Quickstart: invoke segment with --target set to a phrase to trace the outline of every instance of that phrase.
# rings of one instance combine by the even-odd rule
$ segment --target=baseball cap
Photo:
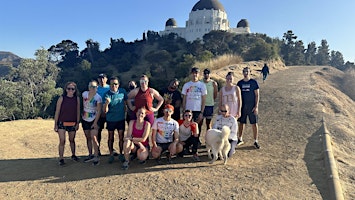
[[[174,111],[174,107],[170,104],[166,104],[164,108],[165,109],[169,109],[173,111]]]
[[[200,72],[200,69],[196,67],[194,67],[191,69],[191,73],[198,72]]]
[[[106,74],[102,73],[98,75],[98,78],[106,78],[108,76]]]
[[[205,69],[204,70],[204,74],[210,74],[210,70],[207,68]]]

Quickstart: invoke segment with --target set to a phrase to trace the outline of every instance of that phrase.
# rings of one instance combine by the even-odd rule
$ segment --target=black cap
[[[204,70],[204,74],[210,74],[210,70],[207,68],[205,69]]]
[[[191,69],[191,73],[198,72],[200,72],[200,69],[196,67],[194,67]]]
[[[107,78],[107,75],[102,73],[98,75],[98,78]]]

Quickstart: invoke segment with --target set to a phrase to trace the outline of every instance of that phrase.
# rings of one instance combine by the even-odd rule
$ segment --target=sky
[[[9,51],[23,58],[34,58],[35,51],[42,48],[46,49],[68,39],[78,44],[80,52],[85,48],[85,41],[92,39],[100,44],[100,49],[103,50],[109,47],[110,38],[117,39],[123,38],[127,43],[142,38],[143,32],[150,30],[158,32],[164,30],[166,21],[170,18],[174,18],[179,27],[185,27],[185,23],[188,19],[191,10],[198,0],[102,0],[98,1],[86,0],[1,0],[0,25],[0,51]],[[355,62],[355,19],[352,15],[355,11],[355,0],[305,0],[293,1],[271,0],[219,0],[225,8],[231,27],[235,27],[241,19],[247,19],[252,33],[262,33],[274,38],[282,38],[284,33],[291,29],[296,36],[298,40],[303,40],[306,49],[308,43],[315,42],[318,47],[323,39],[327,40],[330,50],[342,52],[345,61]]]

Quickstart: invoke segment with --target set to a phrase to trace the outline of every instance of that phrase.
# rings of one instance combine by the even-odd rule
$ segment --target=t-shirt
[[[96,116],[97,106],[98,103],[102,103],[102,99],[99,94],[96,93],[90,100],[89,97],[89,93],[90,92],[86,91],[82,93],[83,101],[83,108],[82,119],[88,122],[90,122],[94,121]]]
[[[154,121],[153,127],[151,128],[156,130],[156,142],[159,143],[166,143],[173,142],[174,138],[174,130],[178,135],[179,131],[179,125],[177,121],[173,119],[171,119],[168,121],[166,121],[162,116]]]
[[[105,102],[105,98],[104,97],[106,96],[104,96],[106,92],[110,90],[110,89],[109,85],[107,85],[103,86],[103,87],[99,85],[97,89],[97,93],[101,96],[103,102]]]
[[[190,125],[186,127],[183,123],[184,120],[179,120],[178,122],[180,126],[179,127],[179,140],[181,141],[185,141],[192,136],[192,133],[198,133],[198,126],[196,122],[194,122],[190,123]]]
[[[246,106],[254,107],[255,105],[255,90],[259,89],[259,87],[257,81],[253,79],[251,79],[248,81],[240,80],[237,84],[240,89],[241,89],[242,105],[243,106],[248,105]]]
[[[125,119],[125,102],[127,99],[127,94],[125,89],[123,88],[118,88],[118,92],[114,92],[110,90],[105,94],[105,99],[109,97],[111,101],[108,106],[109,109],[107,113],[106,114],[106,120],[111,122],[115,122],[120,121]]]
[[[222,130],[223,125],[224,126],[228,126],[230,128],[231,132],[229,138],[230,140],[234,140],[234,141],[238,140],[237,133],[238,126],[237,121],[233,116],[223,117],[223,115],[217,115],[216,119],[212,127],[214,129]]]
[[[186,96],[186,102],[185,109],[188,110],[197,111],[201,111],[202,97],[202,96],[207,95],[207,90],[205,84],[199,81],[195,82],[190,81],[190,82],[185,83],[182,90],[182,94]]]

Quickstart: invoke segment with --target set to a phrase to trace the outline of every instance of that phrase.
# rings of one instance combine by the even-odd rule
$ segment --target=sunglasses
[[[98,86],[89,86],[89,87],[94,89],[98,88]]]
[[[173,112],[173,110],[169,109],[164,109],[164,112]]]
[[[147,84],[149,82],[146,80],[140,80],[141,85],[143,83]]]
[[[191,117],[192,115],[190,114],[186,114],[183,116],[187,117]]]
[[[117,83],[112,83],[109,85],[113,86],[120,85]]]
[[[70,90],[75,91],[75,88],[68,87],[67,89],[66,87],[66,90]]]
[[[220,110],[220,112],[227,112],[227,110]]]

